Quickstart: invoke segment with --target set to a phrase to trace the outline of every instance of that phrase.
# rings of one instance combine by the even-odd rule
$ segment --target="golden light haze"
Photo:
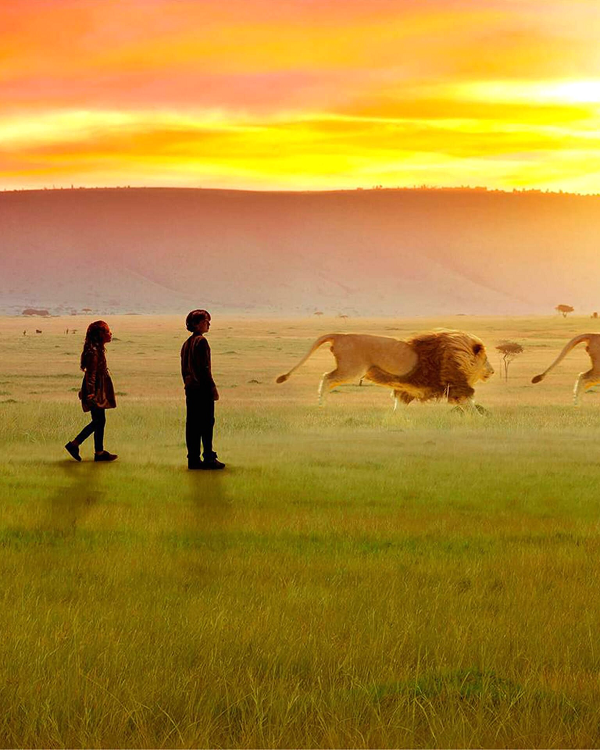
[[[117,185],[214,187],[256,189],[330,189],[364,187],[484,185],[493,189],[533,188],[600,193],[600,139],[597,126],[600,109],[600,14],[596,0],[428,0],[177,0],[30,0],[0,5],[0,188]]]

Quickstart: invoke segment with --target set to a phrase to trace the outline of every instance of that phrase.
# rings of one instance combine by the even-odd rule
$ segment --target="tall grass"
[[[394,416],[384,389],[352,386],[340,389],[320,411],[314,403],[318,376],[330,363],[325,351],[281,387],[272,383],[332,321],[225,322],[211,332],[214,366],[222,397],[217,410],[216,449],[229,466],[221,475],[186,472],[182,423],[184,414],[178,375],[179,321],[124,318],[111,322],[121,340],[110,345],[109,360],[120,396],[119,408],[108,414],[107,445],[121,456],[115,465],[93,465],[88,444],[82,465],[70,460],[61,446],[85,423],[72,388],[78,386],[77,355],[59,320],[37,340],[21,336],[19,321],[0,320],[0,388],[10,393],[0,398],[0,550],[2,633],[0,640],[0,744],[5,747],[587,747],[600,745],[600,649],[598,448],[600,427],[593,394],[578,411],[569,405],[570,387],[586,356],[576,353],[551,380],[537,387],[527,385],[584,320],[460,321],[489,344],[523,333],[524,355],[513,363],[508,384],[495,380],[480,388],[477,399],[493,412],[489,419],[453,414],[444,404],[414,405]],[[403,336],[409,321],[371,321],[358,327]],[[34,363],[42,358],[46,377],[35,377]]]

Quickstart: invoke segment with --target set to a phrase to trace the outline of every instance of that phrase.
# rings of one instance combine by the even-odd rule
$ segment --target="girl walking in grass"
[[[103,321],[95,321],[88,326],[80,363],[81,369],[84,373],[82,388],[79,394],[84,412],[90,412],[92,421],[72,440],[65,445],[66,450],[75,460],[80,461],[79,447],[83,441],[93,433],[95,450],[94,461],[99,462],[114,461],[118,456],[105,451],[103,443],[106,418],[105,410],[117,407],[113,384],[107,366],[104,346],[112,340],[112,334],[108,325]]]

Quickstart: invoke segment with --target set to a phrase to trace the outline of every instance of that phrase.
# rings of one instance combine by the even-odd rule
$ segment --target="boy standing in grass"
[[[186,397],[187,414],[186,419],[186,439],[188,463],[188,470],[216,470],[225,468],[225,464],[217,460],[217,454],[213,451],[214,403],[220,398],[212,376],[210,347],[204,335],[210,328],[211,315],[205,310],[199,309],[190,312],[186,319],[186,328],[192,335],[184,342],[181,352],[181,367]],[[203,462],[200,458],[201,442],[203,450]]]

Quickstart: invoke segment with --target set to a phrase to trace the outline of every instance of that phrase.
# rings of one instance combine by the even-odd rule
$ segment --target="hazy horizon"
[[[52,313],[87,307],[115,312],[173,313],[199,306],[222,312],[262,315],[303,315],[319,311],[352,316],[513,315],[549,312],[558,304],[570,304],[579,312],[600,310],[600,295],[592,269],[596,264],[600,220],[599,197],[529,191],[509,193],[480,190],[390,190],[311,192],[269,192],[192,189],[120,188],[0,192],[1,243],[0,312],[13,313],[28,307],[49,309]]]

